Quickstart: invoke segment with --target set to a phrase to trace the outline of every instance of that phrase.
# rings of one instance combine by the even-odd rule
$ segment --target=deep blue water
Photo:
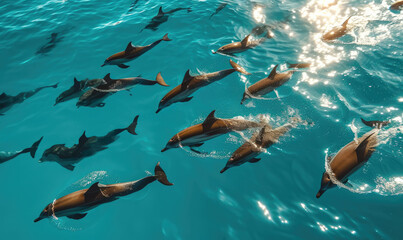
[[[307,0],[259,1],[233,0],[215,16],[209,18],[222,1],[139,0],[133,7],[133,0],[99,1],[41,1],[3,0],[0,4],[0,91],[11,95],[60,82],[58,88],[44,89],[22,103],[15,105],[0,117],[0,151],[16,151],[27,147],[44,135],[34,160],[27,153],[0,165],[1,200],[0,232],[3,239],[306,239],[402,239],[403,193],[402,122],[403,30],[403,13],[388,10],[391,0],[341,1],[327,9],[322,9],[323,2],[332,1]],[[218,117],[227,118],[240,117],[257,120],[262,113],[274,127],[284,124],[293,116],[298,116],[310,123],[294,129],[261,155],[263,161],[234,168],[223,174],[219,173],[233,151],[252,135],[253,131],[227,134],[207,142],[199,149],[210,154],[198,155],[184,148],[160,152],[170,138],[180,130],[202,121],[213,109]],[[167,187],[155,182],[139,192],[91,210],[85,218],[77,221],[63,218],[33,222],[45,206],[57,198],[80,189],[87,188],[96,181],[106,184],[140,179],[152,171],[158,160],[175,186]],[[187,68],[194,74],[230,68],[229,57],[210,53],[222,45],[243,39],[258,23],[275,24],[286,19],[291,19],[274,32],[275,36],[257,47],[231,58],[253,74],[248,77],[235,73],[220,81],[199,90],[189,102],[175,104],[156,114],[159,101],[173,87],[181,83]],[[381,143],[367,164],[350,177],[352,189],[336,188],[328,191],[319,199],[315,198],[325,166],[326,153],[335,153],[347,143],[370,130],[360,122],[360,116],[366,119],[390,120],[391,124],[380,131]],[[118,92],[105,100],[105,108],[76,107],[76,99],[53,106],[57,96],[72,85],[74,78],[101,78],[109,72],[113,78],[141,76],[153,80],[159,71],[170,86],[136,86],[130,91]],[[63,143],[69,146],[76,144],[84,129],[88,136],[101,136],[113,129],[126,127],[136,115],[140,115],[136,136],[125,133],[107,149],[81,161],[72,172],[53,162],[38,163],[44,150],[55,144]],[[274,65],[279,64],[281,71],[287,70],[285,62],[311,62],[311,68],[298,70],[287,84],[278,88],[279,100],[273,92],[261,99],[254,99],[244,106],[239,104],[246,86],[267,76]],[[114,66],[99,67],[107,57],[124,49],[130,40],[135,45],[146,45],[162,37],[167,32],[171,42],[163,42],[140,58],[128,63],[131,68],[123,69]],[[146,29],[140,33],[161,6],[167,11],[179,7],[192,7],[192,12],[182,10],[174,13],[155,31]],[[322,33],[341,23],[351,15],[348,35],[331,44],[320,40]],[[45,54],[35,54],[48,40],[52,33],[57,33],[61,40]]]

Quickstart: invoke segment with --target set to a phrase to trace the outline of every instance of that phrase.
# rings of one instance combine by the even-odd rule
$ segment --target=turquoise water
[[[2,164],[0,168],[2,187],[0,202],[2,211],[0,230],[3,239],[130,239],[402,239],[403,193],[402,132],[403,13],[388,10],[391,0],[341,1],[327,9],[322,9],[323,1],[318,0],[298,1],[232,1],[216,15],[208,19],[222,1],[151,1],[107,0],[89,1],[18,1],[3,0],[0,4],[0,43],[1,52],[0,91],[12,95],[39,87],[59,83],[58,89],[48,88],[14,106],[0,117],[0,151],[23,150],[44,135],[34,160],[27,153]],[[174,134],[185,128],[202,121],[212,110],[216,110],[216,116],[224,118],[241,117],[258,121],[262,113],[272,126],[284,125],[292,117],[299,116],[310,124],[299,126],[262,154],[262,161],[233,168],[223,174],[219,173],[230,156],[254,131],[230,133],[207,142],[198,149],[209,154],[199,155],[186,149],[173,149],[163,153],[159,152]],[[98,181],[106,184],[141,179],[151,172],[158,160],[175,186],[167,187],[156,182],[139,192],[91,210],[82,220],[71,220],[64,217],[34,222],[44,207],[55,199],[77,190],[85,188]],[[258,23],[276,25],[286,19],[290,20],[273,31],[275,37],[254,48],[231,58],[253,74],[248,77],[235,73],[220,81],[199,90],[189,102],[175,104],[156,114],[159,101],[173,87],[181,83],[187,68],[194,74],[230,69],[229,57],[210,53],[223,45],[243,39]],[[380,132],[381,143],[367,164],[350,177],[351,187],[330,189],[319,199],[315,198],[325,166],[326,155],[335,153],[347,143],[370,130],[359,121],[360,117],[372,120],[390,120],[391,124]],[[76,107],[76,99],[53,106],[57,96],[73,85],[73,79],[101,78],[108,73],[114,78],[141,76],[153,80],[159,71],[170,86],[136,86],[130,91],[121,91],[107,98],[103,108]],[[55,144],[74,145],[85,129],[87,136],[102,136],[113,129],[127,127],[135,115],[140,115],[136,136],[124,133],[105,150],[81,161],[72,172],[53,162],[38,163],[43,151]],[[287,84],[278,88],[279,100],[274,92],[240,106],[245,87],[267,76],[276,63],[282,71],[287,70],[286,62],[312,62],[311,68],[298,70]],[[146,45],[160,38],[168,32],[171,42],[163,42],[137,60],[127,63],[130,67],[125,70],[114,66],[99,67],[107,57],[125,48],[130,40],[135,45]],[[349,34],[333,43],[325,43],[320,40],[322,33],[340,24],[350,15]],[[158,12],[160,5],[166,11],[181,7],[191,7],[192,11],[181,10],[174,13],[154,31],[147,29],[140,32]],[[48,41],[52,33],[59,33],[54,47],[42,48],[43,54],[36,54]]]

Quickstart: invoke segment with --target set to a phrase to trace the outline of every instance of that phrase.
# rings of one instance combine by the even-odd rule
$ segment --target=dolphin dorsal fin
[[[278,63],[272,70],[268,77],[268,78],[272,78],[278,73],[276,71],[278,67]]]
[[[160,16],[165,14],[164,13],[162,9],[162,5],[159,9],[158,15]]]
[[[361,142],[357,147],[355,151],[356,151],[357,156],[357,160],[360,162],[364,160],[365,156],[365,150],[367,149],[368,143],[369,138],[376,132],[374,132],[369,135],[362,141]]]
[[[86,137],[85,130],[82,135],[79,139],[79,144],[80,146],[84,144],[88,141],[88,138]]]
[[[347,27],[347,25],[349,21],[352,16],[351,16],[344,22],[343,22],[342,26],[345,27]]]
[[[127,53],[131,53],[129,52],[131,51],[136,48],[132,45],[132,42],[129,42],[125,50],[126,55]]]
[[[3,92],[0,96],[0,100],[2,98],[4,98],[8,95],[7,94]]]
[[[102,79],[105,80],[106,83],[108,83],[112,81],[111,76],[110,78],[110,73],[109,73]]]
[[[80,89],[81,87],[80,83],[75,76],[74,81],[74,85],[72,86],[76,89]]]
[[[95,182],[95,183],[91,185],[91,186],[84,194],[86,200],[88,201],[92,201],[96,199],[99,195],[100,194],[104,195],[103,194],[100,188],[99,182]]]
[[[247,44],[249,40],[250,34],[248,35],[241,41],[241,45],[243,46],[247,46]]]
[[[215,116],[215,110],[213,110],[207,117],[202,124],[203,127],[206,128],[210,128],[211,126],[217,119]]]
[[[185,74],[183,80],[182,85],[181,83],[182,87],[182,88],[187,87],[187,86],[192,78],[194,77],[190,75],[190,70],[188,69]]]

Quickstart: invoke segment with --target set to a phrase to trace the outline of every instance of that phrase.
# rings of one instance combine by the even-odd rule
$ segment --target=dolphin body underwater
[[[287,123],[282,126],[273,129],[269,124],[265,124],[262,129],[258,131],[253,134],[249,141],[247,141],[232,154],[226,165],[220,172],[221,174],[232,167],[239,166],[247,162],[255,163],[261,160],[261,158],[257,158],[264,150],[268,148],[272,145],[278,142],[279,138],[285,134],[290,130],[295,127],[296,127],[296,123],[302,121],[298,118],[293,118],[290,123]]]
[[[160,7],[157,15],[153,17],[149,23],[139,32],[141,32],[145,29],[149,29],[155,31],[157,30],[159,26],[165,22],[167,22],[169,17],[169,14],[171,14],[177,11],[183,10],[187,10],[188,13],[191,12],[191,8],[176,8],[172,10],[164,12],[162,9],[162,7]]]
[[[322,40],[327,41],[329,41],[334,40],[343,36],[348,32],[347,25],[351,17],[351,16],[340,26],[335,27],[328,32],[326,33],[322,36]]]
[[[103,78],[104,82],[96,87],[88,90],[82,94],[77,103],[77,107],[83,106],[92,107],[102,107],[106,104],[102,102],[102,101],[111,95],[119,91],[124,90],[130,90],[133,86],[138,85],[153,85],[158,84],[162,86],[169,86],[165,82],[160,73],[158,73],[155,81],[145,79],[141,77],[126,78],[120,79],[111,79],[109,73]]]
[[[85,131],[79,139],[79,143],[75,144],[71,147],[66,147],[65,144],[56,144],[44,151],[42,157],[38,162],[48,162],[52,161],[56,162],[68,170],[73,171],[75,167],[74,165],[78,163],[83,159],[90,156],[94,155],[98,152],[107,149],[107,146],[117,140],[119,134],[126,131],[133,135],[137,135],[135,131],[139,115],[137,115],[134,119],[132,123],[127,128],[117,129],[110,131],[107,135],[99,137],[96,136],[88,137],[85,135]]]
[[[225,45],[221,47],[216,51],[214,52],[215,51],[211,52],[214,54],[219,53],[226,55],[233,56],[234,54],[243,52],[247,50],[255,47],[266,41],[268,39],[272,38],[271,31],[267,31],[266,37],[263,37],[257,40],[251,40],[251,34],[247,35],[243,40],[239,42],[235,42]]]
[[[188,97],[199,89],[222,79],[235,72],[239,72],[246,75],[251,75],[246,70],[236,63],[231,60],[230,59],[230,63],[233,68],[205,74],[194,76],[189,75],[190,69],[186,72],[184,77],[182,83],[174,88],[163,97],[159,104],[158,109],[156,112],[157,113],[163,109],[177,102],[186,102],[190,101],[193,97]]]
[[[338,153],[330,160],[329,165],[331,170],[334,175],[335,179],[345,184],[348,182],[348,177],[356,171],[367,162],[375,150],[375,147],[378,145],[377,134],[382,126],[385,126],[390,123],[387,121],[383,122],[379,121],[366,121],[361,119],[364,124],[371,127],[375,127],[376,128],[366,133],[361,137],[357,139],[357,142],[354,140],[346,145],[338,151]],[[337,185],[332,180],[329,175],[328,171],[325,171],[322,176],[321,184],[320,189],[317,193],[316,198],[320,198],[323,194],[327,190],[335,187]]]
[[[130,66],[123,64],[135,59],[139,57],[150,50],[156,46],[162,41],[170,41],[172,40],[168,38],[168,34],[165,34],[162,39],[160,39],[146,46],[133,46],[131,41],[130,41],[125,50],[114,54],[106,59],[101,67],[105,66],[106,65],[116,65],[120,67],[121,68],[127,68]]]
[[[44,208],[39,217],[34,220],[35,223],[43,219],[52,217],[56,218],[65,216],[71,219],[79,220],[85,217],[88,211],[102,204],[114,201],[122,197],[139,191],[157,179],[163,185],[169,186],[174,185],[169,182],[165,173],[158,162],[155,167],[153,176],[148,176],[139,180],[129,182],[105,185],[97,183],[92,184],[90,188],[81,190],[74,192],[55,200]]]
[[[242,131],[251,128],[257,128],[262,126],[262,123],[255,122],[241,119],[221,119],[215,117],[215,109],[208,116],[203,123],[194,125],[183,130],[176,134],[170,139],[165,148],[160,151],[163,152],[169,149],[174,148],[178,148],[182,146],[189,146],[191,150],[197,153],[201,153],[193,148],[195,147],[200,147],[206,141],[230,132],[237,131]]]
[[[222,10],[229,4],[227,3],[222,3],[216,8],[215,12],[210,15],[209,19],[210,19],[215,15],[217,14]]]
[[[75,78],[74,77],[74,81],[73,86],[72,86],[67,90],[63,92],[57,97],[54,105],[56,105],[62,102],[68,101],[75,98],[79,98],[83,93],[83,91],[90,87],[96,87],[106,82],[102,79],[93,79],[91,80],[87,79],[79,81]]]
[[[248,99],[254,97],[259,97],[267,94],[289,81],[295,71],[293,70],[282,73],[277,73],[277,71],[278,65],[276,65],[271,72],[268,77],[262,79],[248,87],[245,91],[242,98],[241,103],[242,104]]]
[[[48,43],[45,44],[37,50],[36,55],[49,53],[52,49],[56,47],[56,44],[60,42],[63,38],[64,37],[58,37],[59,35],[59,33],[52,33],[49,39],[50,39]]]
[[[31,157],[34,158],[39,145],[43,138],[42,136],[39,140],[32,144],[32,146],[28,148],[22,150],[11,152],[5,152],[1,151],[0,154],[0,164],[8,161],[22,154],[26,153],[30,153]]]
[[[47,88],[55,88],[59,85],[57,84],[54,85],[41,87],[40,87],[33,90],[32,91],[22,92],[15,96],[11,96],[6,94],[7,93],[2,93],[0,96],[0,115],[4,115],[4,112],[8,111],[10,108],[16,104],[24,102],[27,98],[31,97],[37,93],[41,90]]]

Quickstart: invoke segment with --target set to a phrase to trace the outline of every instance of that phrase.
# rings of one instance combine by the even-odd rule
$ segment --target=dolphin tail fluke
[[[242,67],[238,64],[231,60],[230,61],[231,66],[235,69],[233,70],[235,70],[245,75],[249,75],[252,74],[248,72]]]
[[[174,184],[168,181],[170,180],[168,180],[166,175],[162,168],[160,166],[160,162],[158,162],[157,165],[156,165],[154,170],[156,179],[161,183],[165,185],[170,186]]]
[[[389,121],[367,121],[362,118],[361,119],[361,120],[365,125],[373,128],[377,128],[379,129],[383,127],[384,126],[388,125],[391,122]]]
[[[168,85],[167,85],[162,76],[160,72],[157,74],[156,81],[156,82],[162,86],[170,86]]]
[[[133,121],[126,129],[128,132],[134,135],[138,135],[137,134],[135,131],[137,124],[137,120],[138,122],[139,115],[137,115],[134,119]]]
[[[42,136],[39,140],[32,144],[33,145],[29,148],[24,149],[21,153],[25,153],[30,152],[31,157],[34,158],[35,156],[35,154],[41,141],[42,141],[43,137]]]
[[[162,39],[164,41],[170,41],[173,40],[168,37],[168,33],[164,35]]]

